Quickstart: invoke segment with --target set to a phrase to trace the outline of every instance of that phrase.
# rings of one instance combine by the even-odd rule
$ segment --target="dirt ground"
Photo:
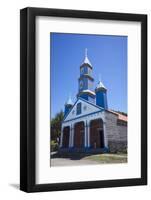
[[[57,166],[74,166],[81,165],[104,164],[122,163],[126,163],[127,161],[127,154],[97,154],[95,155],[87,155],[71,156],[65,157],[65,156],[60,157],[56,155],[57,156],[51,156],[50,166],[52,167]]]

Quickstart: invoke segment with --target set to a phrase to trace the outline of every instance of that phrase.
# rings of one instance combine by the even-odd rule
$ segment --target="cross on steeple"
[[[87,57],[87,48],[85,48],[85,57]]]
[[[99,82],[101,82],[101,74],[99,74]]]

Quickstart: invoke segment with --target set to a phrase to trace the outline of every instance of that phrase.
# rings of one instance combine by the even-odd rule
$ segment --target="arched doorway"
[[[64,148],[68,148],[69,146],[69,139],[70,131],[70,127],[68,126],[66,127],[64,127],[63,130],[63,146]]]
[[[84,122],[79,122],[75,124],[74,129],[75,133],[74,138],[74,147],[79,148],[85,147],[84,146]]]
[[[90,123],[90,146],[93,148],[104,148],[104,137],[103,124],[103,120],[101,119],[94,119],[96,120],[92,120]]]

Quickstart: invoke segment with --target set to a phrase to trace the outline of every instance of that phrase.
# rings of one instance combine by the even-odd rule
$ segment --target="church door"
[[[84,122],[78,122],[77,124],[76,122],[74,129],[75,133],[74,138],[74,147],[79,148],[85,147],[84,146]]]
[[[103,148],[104,148],[104,136],[103,129],[101,129],[100,131],[99,129],[100,141],[100,147]]]
[[[103,127],[103,123],[102,119],[95,119],[97,120],[92,120],[90,123],[90,146],[93,148],[103,148],[104,146],[104,138]]]
[[[69,139],[70,131],[70,127],[68,126],[66,127],[64,127],[63,132],[63,146],[64,148],[68,148],[69,146]]]

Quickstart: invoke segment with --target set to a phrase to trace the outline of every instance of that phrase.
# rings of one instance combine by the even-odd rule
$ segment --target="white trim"
[[[87,147],[87,131],[86,120],[84,123],[84,146]]]
[[[85,116],[94,112],[98,112],[101,111],[102,113],[102,108],[97,106],[98,105],[92,104],[92,103],[85,100],[81,98],[78,98],[74,105],[67,115],[66,116],[63,121],[63,125],[66,121],[71,120],[73,120],[79,117]],[[78,103],[82,103],[82,109],[81,107],[82,111],[80,115],[79,113],[77,116],[76,108],[77,110],[77,105]],[[85,104],[87,107],[87,108],[85,111],[83,108]],[[72,113],[73,109],[75,111],[73,115]]]
[[[63,122],[63,126],[70,126],[72,122],[73,123],[75,123],[73,124],[80,122],[81,121],[85,121],[83,122],[88,121],[88,122],[94,119],[101,118],[104,122],[105,120],[105,119],[104,115],[105,111],[101,111],[100,109],[100,112],[94,113],[88,115],[83,117],[81,116],[80,118],[76,118],[66,122],[66,121]]]
[[[96,95],[95,92],[92,91],[87,89],[88,90],[82,90],[81,93],[89,93],[93,95]]]
[[[103,121],[103,127],[104,141],[104,146],[108,148],[108,139],[106,131],[106,122]]]
[[[72,130],[72,136],[71,147],[74,147],[74,124],[72,124],[72,125],[71,128],[72,126],[71,132]]]
[[[88,142],[88,147],[90,147],[90,121],[88,121],[87,126],[87,130]]]
[[[74,119],[70,121],[66,122],[63,123],[63,127],[69,126],[70,127],[70,131],[72,131],[72,133],[70,133],[69,144],[70,144],[69,147],[74,147],[74,133],[75,135],[74,128],[76,123],[83,121],[84,123],[84,147],[90,147],[90,122],[93,120],[98,119],[102,119],[103,123],[104,142],[105,147],[108,147],[108,141],[107,141],[108,139],[106,134],[105,119],[105,111],[101,111],[97,113],[92,113],[92,115],[88,115],[88,116],[81,117],[78,119]]]
[[[70,127],[69,131],[70,129],[69,134],[69,148],[72,147],[72,125],[71,123]]]
[[[60,147],[62,147],[63,139],[63,130],[64,126],[61,127],[61,132],[60,143]]]

